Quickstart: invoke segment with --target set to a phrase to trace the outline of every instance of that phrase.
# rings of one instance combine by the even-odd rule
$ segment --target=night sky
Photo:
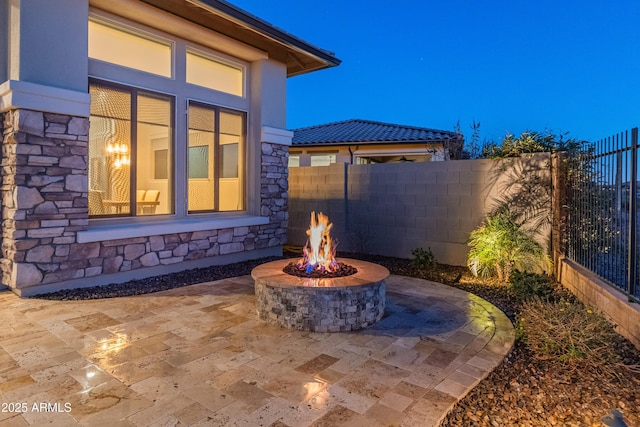
[[[518,134],[525,130],[569,133],[571,137],[593,140],[640,125],[640,1],[546,0],[438,0],[370,1],[230,0],[233,4],[310,43],[333,52],[343,61],[340,66],[288,79],[287,125],[289,129],[355,118],[449,130],[459,121],[467,139],[471,133],[469,126],[473,120],[481,122],[481,138],[500,140],[508,132]]]

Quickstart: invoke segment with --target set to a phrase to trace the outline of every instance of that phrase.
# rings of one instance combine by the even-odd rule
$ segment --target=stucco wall
[[[286,76],[287,71],[285,65],[271,60],[254,61],[251,65],[251,81],[252,109],[251,114],[260,114],[260,122],[262,126],[268,126],[281,129],[286,129],[286,114],[282,113],[286,111]]]
[[[34,83],[63,89],[86,92],[88,79],[87,42],[88,0],[68,0],[62,2],[47,0],[10,0],[10,9],[8,27],[10,32],[8,52],[10,59],[9,79]]]
[[[365,165],[333,165],[325,167],[289,168],[289,244],[304,245],[311,211],[321,211],[328,215],[333,225],[333,235],[339,242],[339,250],[363,252],[410,258],[412,249],[430,247],[439,262],[455,265],[466,265],[468,234],[479,226],[486,214],[502,201],[510,201],[514,207],[522,202],[514,199],[514,194],[518,193],[525,182],[538,182],[543,189],[550,186],[550,166],[548,153],[513,159],[495,160],[466,160],[439,162]],[[547,245],[550,238],[550,226],[541,229],[540,240]],[[541,207],[541,215],[550,216],[550,197],[547,204]]]

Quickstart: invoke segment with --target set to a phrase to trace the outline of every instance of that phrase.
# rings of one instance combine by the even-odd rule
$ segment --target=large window
[[[189,120],[188,141],[188,212],[225,211],[235,211],[244,209],[244,187],[245,117],[244,113],[202,104],[191,102],[188,111]]]
[[[96,82],[91,82],[90,91],[92,97],[89,140],[89,216],[122,216],[149,215],[173,213],[173,127],[173,97],[135,89]]]
[[[246,83],[249,64],[238,59],[148,27],[94,11],[89,21],[89,64],[91,105],[89,153],[89,213],[91,218],[134,217],[148,217],[170,214],[177,218],[186,218],[190,214],[216,216],[219,212],[248,211],[246,189],[247,173],[246,145],[247,113],[250,108],[249,88]]]

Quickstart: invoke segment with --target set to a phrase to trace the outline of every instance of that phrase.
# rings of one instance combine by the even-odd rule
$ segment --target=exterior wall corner
[[[263,242],[257,241],[256,245],[280,246],[287,242],[288,217],[288,146],[273,143],[263,142],[261,146],[260,210],[260,215],[269,217],[269,224],[264,227]]]
[[[87,148],[89,123],[88,118],[48,113],[23,109],[13,109],[4,113],[2,162],[3,174],[1,193],[3,203],[2,218],[2,282],[12,288],[22,288],[56,280],[60,277],[78,277],[84,275],[85,265],[80,261],[85,254],[84,248],[75,246],[77,231],[86,229],[88,225],[87,190]]]

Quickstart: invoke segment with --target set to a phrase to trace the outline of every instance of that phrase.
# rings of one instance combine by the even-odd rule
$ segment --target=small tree
[[[480,121],[476,122],[475,118],[470,126],[469,126],[472,131],[471,138],[462,150],[461,154],[460,159],[476,159],[481,158],[482,150],[479,142],[480,140]],[[454,126],[454,132],[459,135],[463,134],[462,130],[459,119]]]
[[[481,275],[485,277],[494,276],[501,282],[507,282],[515,268],[526,271],[540,267],[546,269],[550,267],[550,259],[541,244],[534,239],[531,233],[522,228],[522,224],[518,223],[515,215],[508,208],[504,208],[486,217],[484,224],[470,234],[469,245],[471,249],[468,256],[468,267],[475,276]]]

